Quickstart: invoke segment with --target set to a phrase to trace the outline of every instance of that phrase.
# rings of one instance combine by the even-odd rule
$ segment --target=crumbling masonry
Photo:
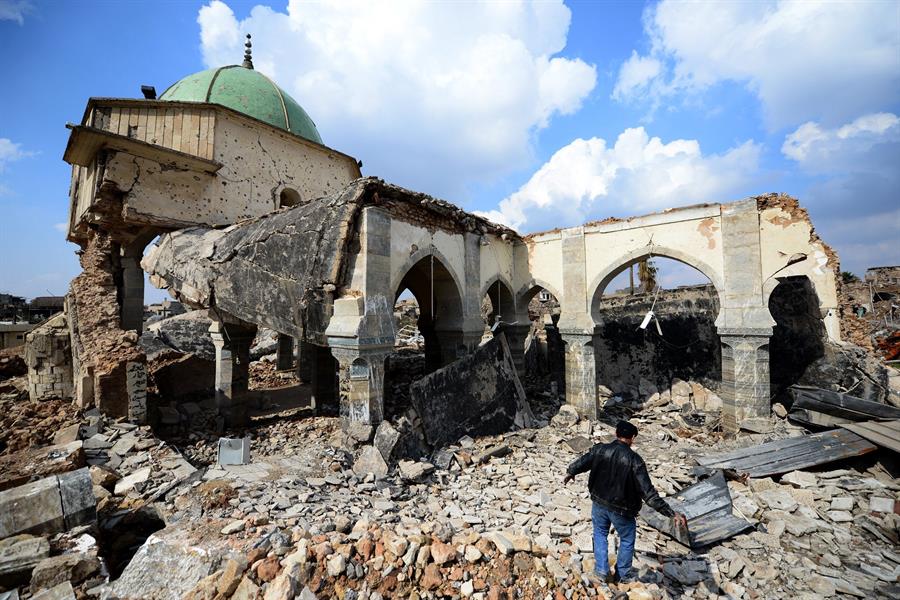
[[[96,405],[108,414],[142,420],[146,413],[144,358],[137,341],[142,328],[143,268],[155,284],[195,308],[208,308],[216,354],[216,395],[221,415],[229,426],[245,422],[249,348],[257,326],[278,331],[284,357],[295,345],[317,406],[338,408],[345,422],[377,426],[382,419],[385,361],[395,344],[393,308],[399,292],[408,289],[417,297],[429,371],[474,351],[484,334],[480,302],[488,294],[516,367],[523,369],[529,302],[544,289],[560,302],[558,330],[565,345],[565,400],[585,416],[596,417],[600,407],[598,369],[610,314],[602,300],[608,284],[625,268],[652,257],[668,257],[697,268],[711,280],[718,298],[715,326],[721,348],[721,394],[725,427],[734,431],[743,419],[768,414],[770,407],[769,344],[775,322],[769,310],[769,297],[783,278],[806,278],[815,294],[825,336],[839,342],[837,257],[816,235],[806,212],[788,196],[766,195],[726,204],[698,205],[625,220],[612,219],[524,237],[445,202],[362,176],[356,160],[321,144],[314,125],[290,97],[251,68],[234,66],[188,76],[156,100],[90,99],[81,124],[73,126],[65,158],[73,167],[69,239],[81,245],[82,274],[73,281],[66,310],[71,339],[75,399],[81,406]],[[146,246],[159,235],[159,239],[141,263]]]

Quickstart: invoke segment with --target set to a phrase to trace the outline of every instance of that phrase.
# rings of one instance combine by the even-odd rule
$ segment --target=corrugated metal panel
[[[685,539],[683,533],[674,529],[672,520],[644,505],[639,515],[651,526],[692,548],[700,548],[731,537],[753,527],[747,520],[735,516],[732,511],[732,502],[727,484],[722,472],[718,471],[712,476],[683,490],[674,496],[665,498],[674,511],[684,513],[688,521],[688,539]]]
[[[864,454],[875,451],[877,447],[859,435],[844,429],[837,429],[831,431],[780,440],[729,452],[703,456],[696,459],[698,464],[704,467],[719,469],[732,469],[740,473],[748,473],[752,477],[763,477],[775,475]]]
[[[885,422],[871,421],[860,423],[855,423],[840,425],[845,429],[849,430],[862,437],[878,445],[900,453],[900,420],[894,420]]]

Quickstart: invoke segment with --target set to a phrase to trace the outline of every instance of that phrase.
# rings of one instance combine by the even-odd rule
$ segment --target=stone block
[[[27,534],[19,534],[0,540],[0,586],[7,588],[13,587],[28,581],[29,575],[37,564],[49,556],[50,548],[46,538],[34,536]]]
[[[32,596],[31,600],[77,600],[72,585],[67,581],[52,588],[40,592]]]
[[[427,441],[433,446],[441,446],[453,443],[464,435],[489,435],[507,431],[521,419],[530,419],[530,412],[525,401],[524,393],[508,349],[501,341],[502,334],[478,348],[472,353],[410,385],[411,400],[421,419]]]
[[[0,539],[20,533],[54,533],[92,522],[96,517],[96,508],[90,475],[87,467],[59,476],[55,475],[8,490],[0,492]]]

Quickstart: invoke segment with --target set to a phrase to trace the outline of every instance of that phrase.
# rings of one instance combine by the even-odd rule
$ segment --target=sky
[[[241,63],[244,33],[252,33],[254,65],[285,88],[314,118],[325,144],[363,160],[363,173],[440,197],[528,233],[612,216],[621,217],[703,202],[725,202],[769,192],[785,192],[801,199],[822,238],[840,253],[842,269],[862,274],[867,267],[900,263],[900,2],[673,2],[299,2],[177,1],[81,2],[0,0],[0,291],[28,297],[63,294],[79,269],[75,246],[65,241],[70,167],[62,161],[68,122],[80,122],[88,97],[140,97],[141,84],[154,85],[159,92],[185,75],[213,66]],[[154,289],[147,300],[165,297]]]

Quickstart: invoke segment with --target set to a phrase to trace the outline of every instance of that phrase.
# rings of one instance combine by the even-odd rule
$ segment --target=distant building
[[[35,326],[27,322],[19,322],[15,323],[9,322],[0,322],[0,350],[13,347],[19,346],[25,343],[25,335]]]
[[[167,299],[159,303],[147,306],[145,312],[148,313],[145,317],[157,316],[160,318],[166,318],[185,313],[186,309],[182,303]]]

